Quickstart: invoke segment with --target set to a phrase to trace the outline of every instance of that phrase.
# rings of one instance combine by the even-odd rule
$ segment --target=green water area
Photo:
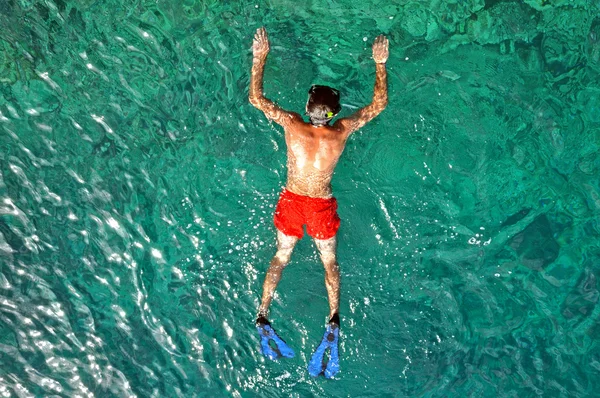
[[[600,2],[596,0],[257,1],[143,0],[0,0],[0,397],[600,397]],[[340,372],[332,380],[308,375],[307,364],[322,336],[329,310],[323,268],[314,244],[307,236],[297,244],[271,304],[269,319],[297,356],[271,361],[262,356],[255,321],[266,271],[275,250],[274,209],[287,177],[284,132],[248,102],[253,34],[262,25],[268,30],[271,47],[264,75],[264,94],[285,109],[303,114],[310,85],[325,84],[340,90],[343,118],[371,102],[376,71],[370,46],[381,33],[391,41],[388,63],[389,105],[376,119],[351,135],[331,181],[341,220],[337,250],[341,276]]]

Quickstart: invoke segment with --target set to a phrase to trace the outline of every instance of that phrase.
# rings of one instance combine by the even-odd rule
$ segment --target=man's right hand
[[[388,58],[389,54],[388,46],[389,48],[389,42],[387,38],[383,35],[379,35],[375,40],[373,44],[373,58],[376,63],[386,63]]]
[[[263,26],[256,31],[253,42],[253,54],[254,58],[266,58],[267,55],[270,49],[266,30]]]

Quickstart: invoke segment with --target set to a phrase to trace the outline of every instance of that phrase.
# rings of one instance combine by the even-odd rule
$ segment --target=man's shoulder
[[[322,140],[329,141],[333,140],[338,141],[345,141],[345,138],[340,129],[335,126],[325,126],[317,127],[308,122],[306,122],[301,119],[296,123],[291,123],[284,128],[285,132],[290,135],[291,138],[296,137],[301,137]]]
[[[304,122],[300,114],[294,112],[286,111],[285,110],[285,114],[281,116],[280,120],[280,124],[287,130],[289,128],[293,128],[294,126],[298,126],[304,123]]]
[[[295,112],[289,112],[290,118],[291,119],[296,123],[306,124],[303,119],[301,115]]]

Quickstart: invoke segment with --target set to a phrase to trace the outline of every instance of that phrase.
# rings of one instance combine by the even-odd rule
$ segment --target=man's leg
[[[271,261],[270,266],[267,272],[263,286],[263,292],[261,304],[259,309],[258,318],[262,318],[266,320],[268,314],[268,310],[276,288],[281,278],[282,271],[288,263],[289,263],[292,251],[299,239],[298,237],[285,235],[281,231],[277,230],[277,252]]]
[[[329,321],[327,325],[321,342],[309,360],[308,369],[309,373],[312,377],[316,377],[323,372],[326,378],[332,378],[340,371],[338,346],[339,334],[339,306],[340,286],[339,267],[336,258],[336,236],[326,240],[314,239],[325,269],[325,280],[330,308]],[[324,367],[325,351],[330,350],[329,359]]]
[[[339,266],[337,262],[336,255],[337,238],[335,236],[327,240],[314,239],[315,243],[320,254],[320,257],[325,269],[325,281],[330,309],[329,317],[331,322],[333,322],[339,325],[339,308],[340,286]]]

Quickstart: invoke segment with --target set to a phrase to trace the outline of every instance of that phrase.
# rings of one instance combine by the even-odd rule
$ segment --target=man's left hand
[[[256,31],[253,42],[253,54],[254,58],[266,58],[267,55],[270,49],[269,43],[266,30],[263,26]]]

